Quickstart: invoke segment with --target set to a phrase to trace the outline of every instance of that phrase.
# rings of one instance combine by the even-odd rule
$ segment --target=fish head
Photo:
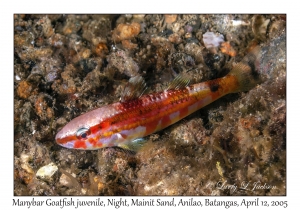
[[[105,134],[104,130],[108,131],[102,126],[106,124],[105,123],[101,117],[101,114],[98,118],[96,114],[96,110],[94,110],[79,116],[79,117],[75,118],[68,123],[57,133],[55,137],[56,143],[66,148],[72,149],[93,150],[98,149],[109,146],[112,141],[108,138],[103,135]],[[107,125],[108,128],[108,123]]]

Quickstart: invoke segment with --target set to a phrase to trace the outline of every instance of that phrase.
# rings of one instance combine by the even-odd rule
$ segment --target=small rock
[[[165,22],[169,24],[170,24],[176,21],[177,17],[177,15],[164,14],[166,15],[164,15],[165,19]]]
[[[58,167],[53,163],[51,163],[47,165],[42,167],[37,171],[36,176],[44,180],[50,180],[51,178],[55,173],[58,169]]]
[[[117,41],[128,40],[132,39],[140,33],[140,28],[141,28],[139,23],[134,22],[130,24],[119,24],[115,30],[113,32],[113,37],[112,35],[113,40]]]
[[[26,99],[31,95],[37,94],[36,93],[36,91],[33,85],[30,83],[26,81],[21,81],[19,84],[18,88],[17,89],[17,95],[21,98]]]
[[[203,34],[203,40],[204,44],[207,49],[217,47],[219,47],[220,43],[224,42],[224,36],[221,34],[216,34],[212,32],[205,32],[207,33]]]

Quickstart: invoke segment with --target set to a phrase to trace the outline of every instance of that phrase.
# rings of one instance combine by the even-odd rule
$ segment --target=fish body
[[[67,148],[91,150],[107,147],[117,146],[124,147],[136,139],[146,136],[165,128],[173,124],[201,108],[211,103],[226,94],[248,90],[257,84],[258,80],[255,68],[257,59],[257,52],[254,51],[245,57],[241,62],[237,64],[229,74],[224,77],[184,87],[165,90],[161,92],[146,94],[139,97],[120,102],[113,103],[91,111],[79,116],[71,121],[57,133],[56,138],[57,143]]]

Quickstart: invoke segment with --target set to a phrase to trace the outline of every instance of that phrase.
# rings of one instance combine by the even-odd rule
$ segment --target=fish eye
[[[87,138],[87,137],[90,133],[90,129],[87,127],[82,127],[78,129],[76,133],[77,138],[80,140]]]

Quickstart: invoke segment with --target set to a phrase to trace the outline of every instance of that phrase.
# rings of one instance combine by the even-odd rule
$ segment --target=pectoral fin
[[[147,141],[143,138],[139,138],[128,142],[128,143],[123,144],[119,144],[118,146],[126,150],[130,150],[136,152],[144,146],[144,145]]]

